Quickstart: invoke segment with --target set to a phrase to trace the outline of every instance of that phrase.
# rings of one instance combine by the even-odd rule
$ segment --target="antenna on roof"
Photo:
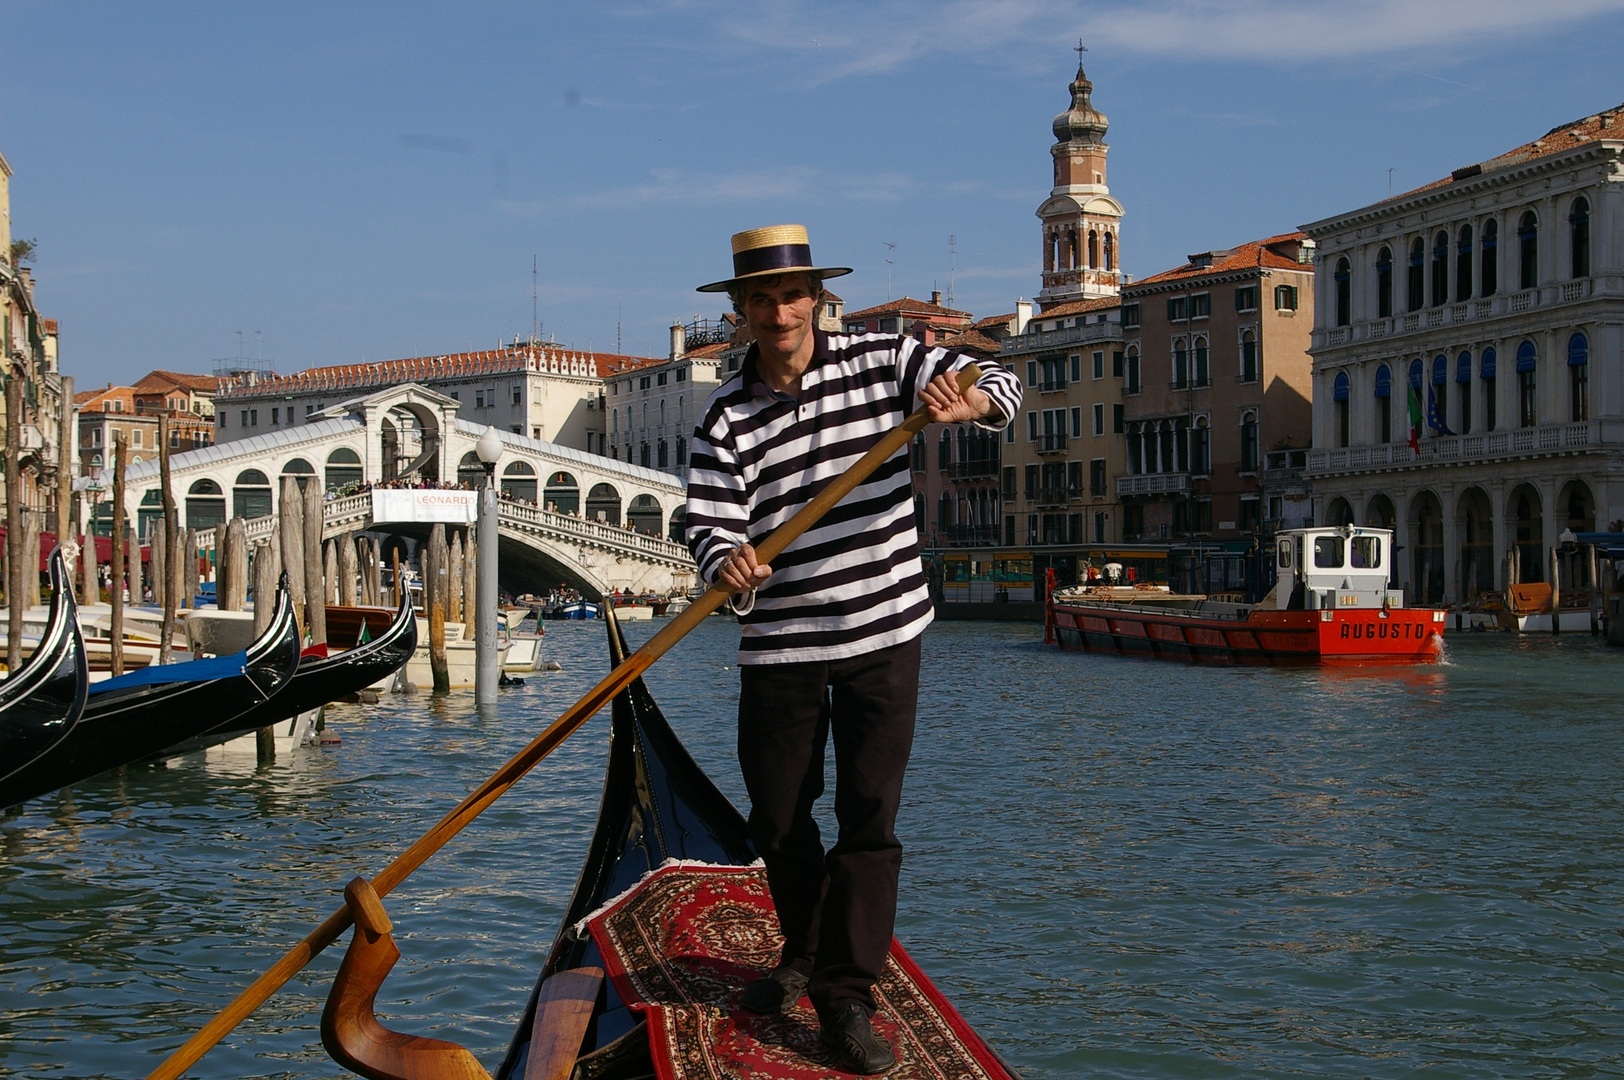
[[[954,274],[956,266],[956,234],[950,234],[949,238],[950,260],[950,271],[949,284],[947,292],[946,305],[950,308],[954,306]]]
[[[891,253],[897,245],[891,242],[882,242],[887,247],[888,251],[885,261],[887,265],[887,301],[889,302],[892,298],[892,283],[891,270],[893,263]]]
[[[538,340],[539,332],[539,317],[537,285],[537,256],[533,253],[532,282],[532,304],[533,308],[531,341],[533,343]]]

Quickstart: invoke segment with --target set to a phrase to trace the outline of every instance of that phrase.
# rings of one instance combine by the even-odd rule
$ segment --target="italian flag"
[[[1419,443],[1422,426],[1422,408],[1415,387],[1412,385],[1407,387],[1407,403],[1410,425],[1408,435],[1408,444],[1415,456],[1419,457]]]

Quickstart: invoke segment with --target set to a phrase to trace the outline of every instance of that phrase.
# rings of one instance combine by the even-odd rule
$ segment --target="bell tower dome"
[[[1078,41],[1079,67],[1070,87],[1071,107],[1055,117],[1052,127],[1056,141],[1050,148],[1053,159],[1053,186],[1049,196],[1038,210],[1044,240],[1043,287],[1037,298],[1041,306],[1118,294],[1121,282],[1119,232],[1123,207],[1109,195],[1106,176],[1108,118],[1091,103],[1093,85],[1083,69],[1082,54],[1087,49]]]

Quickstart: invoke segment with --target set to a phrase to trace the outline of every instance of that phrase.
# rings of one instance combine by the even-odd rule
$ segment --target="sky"
[[[10,164],[12,236],[36,240],[37,307],[60,324],[60,365],[80,390],[133,382],[154,369],[206,374],[244,358],[283,374],[318,366],[493,348],[532,333],[575,349],[666,356],[672,323],[721,317],[727,300],[693,290],[729,274],[731,232],[793,221],[809,227],[815,261],[856,270],[832,285],[851,310],[936,291],[977,318],[1009,312],[1040,289],[1041,239],[1035,211],[1050,192],[1053,117],[1067,108],[1081,39],[1095,106],[1109,118],[1108,187],[1124,208],[1121,267],[1136,278],[1178,267],[1191,254],[1279,234],[1419,186],[1624,101],[1624,0],[827,0],[592,0],[586,3],[89,3],[13,0],[0,17],[0,151]]]

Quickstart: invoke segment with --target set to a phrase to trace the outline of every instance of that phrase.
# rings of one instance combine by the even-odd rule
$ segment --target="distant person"
[[[999,364],[989,364],[975,386],[961,392],[952,374],[970,359],[902,336],[831,334],[816,327],[826,279],[850,270],[814,267],[804,227],[778,226],[733,235],[733,276],[700,289],[727,292],[754,339],[738,372],[712,392],[694,432],[689,471],[687,541],[705,583],[720,582],[735,593],[741,626],[738,755],[750,801],[749,834],[765,868],[784,939],[780,963],[743,991],[743,1006],[757,1012],[789,1011],[806,991],[818,1015],[822,1039],[852,1071],[872,1075],[895,1065],[894,1051],[873,1031],[874,995],[892,940],[902,849],[894,830],[915,724],[922,633],[933,615],[914,522],[908,451],[904,448],[767,566],[754,548],[915,409],[925,406],[934,422],[972,422],[989,431],[1001,430],[1019,410],[1021,384]],[[826,745],[832,733],[835,748],[837,841],[826,853],[812,809],[822,793]]]

